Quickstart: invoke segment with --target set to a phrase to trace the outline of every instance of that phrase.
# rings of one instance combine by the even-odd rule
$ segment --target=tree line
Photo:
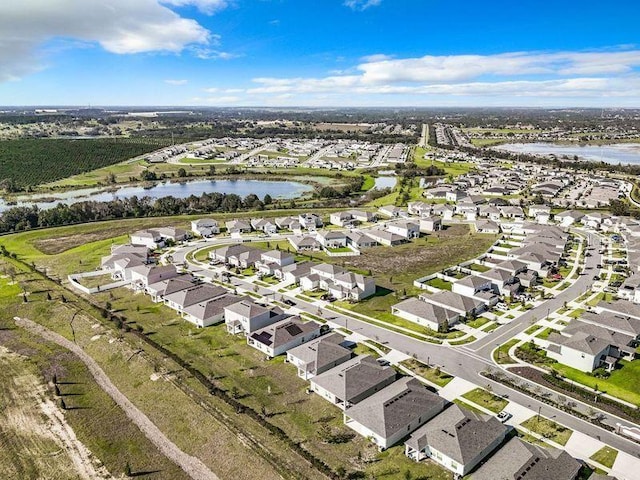
[[[171,196],[155,199],[148,197],[139,198],[135,196],[125,199],[120,199],[104,202],[88,201],[75,203],[69,205],[61,203],[50,209],[41,209],[36,206],[25,206],[13,207],[5,211],[0,217],[0,233],[17,232],[37,228],[60,226],[105,220],[144,217],[167,216],[187,214],[212,213],[229,213],[248,210],[261,210],[273,202],[271,195],[266,195],[262,200],[256,194],[250,194],[243,198],[235,194],[227,194],[215,192],[184,198],[176,198]],[[287,206],[296,206],[292,200]]]

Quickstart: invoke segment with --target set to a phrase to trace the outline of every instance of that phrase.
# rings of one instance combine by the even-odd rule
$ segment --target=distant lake
[[[397,178],[392,176],[380,176],[375,178],[375,182],[374,189],[381,190],[387,188],[394,188],[397,182]]]
[[[292,199],[313,191],[313,187],[299,182],[285,181],[273,181],[237,179],[239,180],[198,180],[183,182],[166,182],[157,184],[149,188],[144,188],[140,186],[130,186],[120,187],[115,190],[106,191],[96,188],[76,190],[66,192],[46,194],[26,195],[17,197],[17,206],[36,205],[41,209],[54,208],[58,203],[71,204],[86,201],[104,202],[113,200],[130,198],[135,196],[139,198],[148,197],[155,199],[170,196],[178,198],[185,198],[192,195],[200,196],[204,193],[211,193],[216,192],[228,194],[236,194],[243,198],[252,193],[257,195],[262,200],[267,193],[274,198],[287,199]],[[0,212],[16,205],[7,205],[5,201],[0,200]],[[44,201],[42,200],[56,198],[53,202]]]
[[[584,146],[576,145],[568,145],[549,143],[515,143],[499,145],[491,148],[507,151],[514,153],[520,153],[542,155],[554,155],[558,157],[566,156],[572,159],[576,154],[581,160],[596,161],[600,161],[612,164],[640,164],[640,144],[636,143],[625,143],[606,145],[588,145]]]

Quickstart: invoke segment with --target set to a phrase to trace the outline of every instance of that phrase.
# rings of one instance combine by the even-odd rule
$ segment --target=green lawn
[[[446,386],[454,377],[442,371],[438,368],[429,367],[423,363],[413,359],[402,361],[401,364],[418,375],[441,387]]]
[[[609,468],[612,468],[614,464],[618,454],[618,450],[615,449],[608,446],[604,446],[589,458]]]
[[[553,363],[552,368],[556,370],[563,376],[582,384],[592,388],[598,388],[598,390],[636,405],[640,405],[640,359],[631,362],[627,362],[620,368],[613,371],[608,379],[597,378],[589,374],[558,363]]]
[[[521,424],[521,425],[529,430],[561,445],[565,445],[573,432],[572,430],[561,425],[547,418],[536,415]]]
[[[426,282],[427,285],[443,290],[447,290],[451,291],[452,287],[452,283],[437,277]]]
[[[505,364],[514,363],[515,361],[508,353],[511,347],[518,343],[519,339],[512,339],[507,342],[503,344],[494,351],[493,356],[494,361],[499,364]]]
[[[467,322],[466,321],[466,325],[472,328],[478,329],[480,328],[491,321],[491,320],[485,317],[479,317],[475,319]]]
[[[468,268],[474,271],[482,272],[486,272],[490,270],[490,267],[484,266],[486,265],[482,265],[475,263],[472,264],[468,266]]]
[[[507,405],[508,401],[482,388],[479,387],[461,396],[464,398],[495,413],[498,413],[504,409]]]

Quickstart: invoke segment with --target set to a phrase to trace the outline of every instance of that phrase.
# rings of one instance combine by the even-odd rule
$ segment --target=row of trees
[[[217,212],[225,213],[246,210],[262,210],[267,205],[273,202],[271,196],[267,195],[261,200],[256,194],[250,194],[243,198],[235,194],[226,194],[214,192],[182,199],[170,196],[161,198],[156,200],[149,197],[139,198],[135,196],[127,199],[121,199],[105,202],[90,201],[75,203],[70,205],[60,204],[50,209],[40,209],[36,206],[24,206],[11,208],[5,211],[0,217],[0,233],[21,231],[41,227],[49,227],[112,219],[163,216]]]

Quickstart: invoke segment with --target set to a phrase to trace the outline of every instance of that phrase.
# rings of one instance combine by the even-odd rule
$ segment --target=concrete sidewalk
[[[439,391],[439,395],[447,400],[452,401],[462,395],[478,387],[473,383],[458,377],[456,377]]]

